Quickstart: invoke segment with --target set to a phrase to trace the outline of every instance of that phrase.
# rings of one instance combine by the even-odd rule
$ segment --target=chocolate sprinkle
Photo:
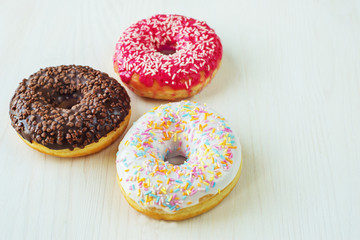
[[[119,127],[121,123],[129,113],[130,109],[130,99],[126,91],[115,79],[110,77],[105,73],[93,69],[87,66],[78,66],[74,65],[66,66],[62,65],[57,67],[49,67],[32,74],[29,78],[22,81],[16,91],[10,103],[10,114],[11,124],[22,137],[30,142],[34,141],[51,149],[74,149],[75,147],[82,148],[91,143],[98,142],[101,137],[105,136],[110,132]]]

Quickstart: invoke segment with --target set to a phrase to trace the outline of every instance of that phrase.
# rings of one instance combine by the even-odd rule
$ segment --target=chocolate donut
[[[21,82],[10,103],[10,117],[12,126],[26,143],[39,151],[58,156],[71,157],[87,155],[98,151],[112,143],[125,129],[129,121],[131,112],[130,99],[124,88],[113,78],[104,73],[86,66],[78,66],[74,65],[66,66],[62,65],[57,67],[50,67],[40,70]]]

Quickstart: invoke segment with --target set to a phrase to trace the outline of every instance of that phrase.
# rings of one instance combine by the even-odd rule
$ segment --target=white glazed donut
[[[181,220],[198,215],[209,210],[214,207],[229,194],[239,179],[241,170],[241,149],[239,141],[224,118],[220,117],[217,113],[207,107],[193,102],[183,101],[162,105],[151,110],[135,122],[120,144],[116,162],[119,182],[122,191],[129,204],[137,210],[153,218],[169,220]],[[167,161],[169,155],[184,155],[187,159],[182,165],[173,165]]]

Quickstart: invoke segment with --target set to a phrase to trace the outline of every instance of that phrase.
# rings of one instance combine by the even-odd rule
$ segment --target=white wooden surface
[[[0,207],[0,239],[7,239],[347,239],[360,239],[360,2],[356,0],[288,0],[193,1],[119,1],[24,1],[0,1]],[[178,13],[206,21],[221,37],[224,48],[223,64],[212,83],[191,100],[205,102],[228,118],[242,142],[244,163],[243,174],[233,192],[215,209],[198,217],[181,222],[167,222],[150,219],[134,211],[121,195],[116,182],[115,153],[120,140],[98,154],[76,159],[62,159],[38,153],[25,145],[11,128],[8,114],[9,102],[19,82],[42,67],[64,64],[77,64],[88,65],[108,73],[118,79],[112,69],[112,55],[117,38],[125,28],[136,21],[158,13]],[[144,99],[130,93],[132,104],[132,122],[152,107],[164,102]]]

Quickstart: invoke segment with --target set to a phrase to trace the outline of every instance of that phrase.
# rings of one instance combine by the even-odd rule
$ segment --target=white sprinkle
[[[189,87],[186,81],[185,80],[185,85],[188,90]]]

